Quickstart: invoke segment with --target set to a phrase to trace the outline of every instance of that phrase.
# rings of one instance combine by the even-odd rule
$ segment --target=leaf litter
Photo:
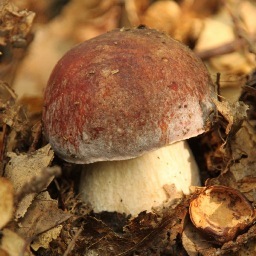
[[[224,186],[242,194],[246,204],[251,205],[255,215],[256,190],[256,150],[256,93],[255,54],[252,47],[256,29],[253,22],[256,8],[252,1],[239,1],[240,14],[235,7],[238,1],[232,0],[223,5],[222,1],[183,1],[179,3],[171,1],[176,11],[174,19],[168,16],[169,6],[159,23],[154,22],[160,9],[165,11],[166,1],[157,1],[153,4],[146,0],[137,1],[131,0],[123,1],[125,8],[117,1],[111,0],[99,2],[91,0],[86,4],[73,0],[63,5],[62,9],[51,21],[42,9],[36,8],[41,20],[37,22],[35,13],[14,7],[18,2],[4,1],[1,13],[1,35],[0,42],[2,55],[0,66],[1,81],[0,86],[0,157],[1,161],[0,198],[1,219],[0,253],[4,255],[175,255],[183,254],[194,255],[255,255],[256,227],[253,220],[230,241],[217,242],[207,236],[190,221],[189,208],[194,198],[210,187]],[[191,147],[196,150],[204,186],[199,188],[192,188],[192,193],[151,212],[143,212],[134,218],[116,213],[92,213],[90,206],[82,203],[75,185],[79,182],[79,167],[68,164],[56,157],[44,139],[41,129],[42,92],[53,64],[43,68],[41,64],[50,61],[55,62],[66,50],[76,43],[116,27],[120,24],[124,26],[138,26],[142,21],[167,32],[172,36],[186,43],[202,56],[213,77],[219,72],[220,97],[216,104],[219,110],[211,131],[192,140]],[[33,56],[42,56],[47,41],[47,54],[44,61],[34,62]],[[74,16],[72,10],[86,10],[87,16]],[[209,31],[218,31],[214,35],[216,40],[209,40]],[[60,52],[56,52],[56,45],[64,45]],[[33,8],[30,1],[26,0],[23,4]],[[225,37],[215,37],[220,30]],[[76,24],[75,29],[70,30],[70,24]],[[229,189],[225,189],[222,194],[223,199]],[[28,49],[33,49],[34,54],[30,55]],[[41,36],[33,39],[33,33]],[[31,96],[29,92],[34,90],[35,94]],[[42,69],[43,79],[39,74]],[[209,209],[215,205],[208,204]],[[11,59],[6,58],[8,52]],[[236,45],[238,39],[242,41]],[[209,46],[206,42],[213,42]]]

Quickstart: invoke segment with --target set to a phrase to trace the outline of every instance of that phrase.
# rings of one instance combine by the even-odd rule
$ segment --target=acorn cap
[[[204,132],[209,128],[215,107],[212,100],[215,96],[213,85],[208,72],[201,60],[187,47],[163,33],[143,27],[133,29],[117,29],[84,42],[78,45],[65,54],[55,67],[49,79],[45,94],[43,116],[44,134],[57,154],[66,161],[76,163],[89,163],[108,160],[120,160],[134,158],[147,152],[181,140],[196,136]]]
[[[245,230],[255,221],[256,213],[250,203],[246,198],[239,190],[229,187],[219,185],[215,185],[204,188],[191,202],[189,209],[191,221],[195,226],[206,234],[211,240],[213,242],[220,244],[233,240],[239,233]]]

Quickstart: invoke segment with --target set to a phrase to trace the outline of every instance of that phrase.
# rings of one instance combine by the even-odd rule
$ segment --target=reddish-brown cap
[[[44,131],[46,136],[56,153],[68,162],[81,163],[88,163],[107,160],[116,160],[133,158],[160,147],[201,134],[208,128],[212,114],[215,109],[212,99],[215,95],[210,77],[203,63],[185,46],[163,33],[148,28],[138,28],[136,29],[117,29],[87,41],[71,49],[56,65],[49,79],[45,94],[43,117]]]

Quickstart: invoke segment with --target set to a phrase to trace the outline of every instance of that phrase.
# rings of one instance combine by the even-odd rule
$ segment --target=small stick
[[[243,39],[245,38],[239,38],[241,39],[236,39],[233,41],[211,49],[197,52],[195,52],[202,60],[206,60],[211,58],[214,57],[230,53],[232,53],[241,49],[245,46],[247,45],[247,40]],[[250,42],[255,43],[256,41],[256,35],[249,37],[250,38]]]
[[[76,241],[80,235],[83,229],[81,226],[78,231],[77,229],[77,231],[74,236],[70,243],[69,243],[67,248],[63,255],[64,256],[68,256],[68,254],[72,251]]]

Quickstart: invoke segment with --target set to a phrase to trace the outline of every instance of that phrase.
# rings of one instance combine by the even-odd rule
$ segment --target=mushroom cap
[[[76,163],[89,163],[108,160],[118,160],[134,158],[144,153],[181,140],[196,136],[204,132],[209,128],[215,107],[212,100],[215,96],[213,84],[206,68],[200,59],[184,45],[165,34],[152,29],[144,28],[134,29],[116,29],[84,42],[76,46],[64,55],[59,61],[52,72],[45,91],[43,117],[44,133],[55,152],[66,161]]]

